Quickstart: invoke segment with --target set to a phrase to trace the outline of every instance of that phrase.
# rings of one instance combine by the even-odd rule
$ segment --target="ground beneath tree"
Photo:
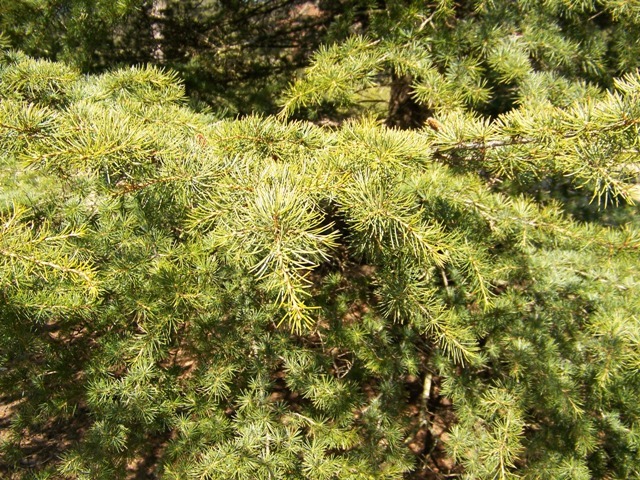
[[[55,462],[61,454],[82,437],[86,429],[86,416],[81,414],[74,417],[71,422],[51,422],[36,428],[22,429],[19,435],[15,434],[11,427],[13,422],[17,421],[17,413],[22,400],[4,397],[0,397],[0,444],[2,448],[0,452],[0,475],[3,479],[12,480],[18,480]],[[5,448],[13,440],[11,447]]]
[[[425,413],[422,398],[424,385],[421,379],[415,378],[409,378],[410,403],[408,407],[408,412],[411,418],[412,432],[407,441],[408,447],[417,457],[416,470],[405,477],[409,480],[435,480],[446,479],[461,473],[461,469],[454,465],[454,461],[448,454],[445,447],[449,429],[455,424],[456,418],[451,401],[447,398],[440,395],[440,377],[433,377],[431,389]]]
[[[416,377],[407,377],[407,387],[410,393],[410,400],[407,410],[410,421],[410,430],[406,443],[408,447],[416,456],[416,470],[404,477],[408,480],[442,480],[457,476],[461,471],[447,454],[444,444],[447,438],[447,432],[456,420],[451,401],[440,395],[440,378],[434,376],[427,406],[427,411],[423,412],[423,380]],[[0,478],[8,480],[22,480],[35,471],[54,464],[62,454],[83,437],[89,425],[89,419],[85,412],[79,412],[71,422],[53,422],[42,426],[38,429],[24,429],[14,447],[0,450]],[[151,480],[160,478],[157,473],[157,464],[169,439],[168,435],[149,438],[145,448],[138,456],[127,464],[127,480]],[[11,424],[15,419],[21,400],[4,397],[0,397],[0,445],[12,438]]]

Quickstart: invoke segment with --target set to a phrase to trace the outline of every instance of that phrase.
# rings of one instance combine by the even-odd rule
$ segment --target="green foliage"
[[[309,78],[294,85],[285,113],[326,100],[351,99],[351,89],[370,86],[386,68],[434,80],[434,117],[426,128],[409,132],[386,127],[369,115],[333,128],[257,115],[229,121],[190,109],[176,74],[153,67],[128,68],[85,78],[66,66],[5,50],[0,71],[0,186],[0,385],[6,402],[13,402],[12,424],[0,443],[1,473],[18,478],[127,479],[132,465],[146,461],[152,475],[170,479],[399,479],[416,472],[432,452],[413,454],[409,447],[421,435],[444,445],[454,464],[447,473],[469,478],[633,478],[639,476],[640,294],[637,272],[640,242],[634,196],[640,133],[640,75],[630,72],[601,90],[563,74],[560,49],[597,48],[571,43],[539,47],[540,58],[558,67],[539,71],[519,40],[491,30],[502,48],[475,53],[490,65],[492,77],[474,71],[469,52],[456,65],[438,42],[463,33],[457,4],[441,1],[429,16],[417,6],[388,10],[389,16],[405,11],[407,22],[454,24],[439,37],[431,29],[432,52],[421,49],[428,36],[404,44],[358,38],[318,53]],[[483,91],[506,82],[521,82],[510,111],[482,117]],[[545,15],[559,14],[572,25],[597,8],[589,2],[543,2]],[[21,440],[72,428],[76,435],[49,446],[54,452],[35,459]],[[476,1],[469,22],[481,14],[517,18],[508,4]],[[586,223],[573,216],[575,199],[593,204],[595,220]],[[613,2],[601,2],[613,18],[634,22],[633,10]],[[327,77],[346,54],[359,75]],[[571,197],[549,198],[558,178]],[[533,2],[517,2],[523,14],[534,15]],[[433,433],[449,411],[445,434]],[[383,28],[382,18],[371,16],[371,28]],[[535,85],[554,85],[547,98]],[[406,25],[400,22],[391,31],[399,35]],[[331,54],[338,63],[321,64]]]
[[[390,3],[386,8],[369,8],[367,22],[358,36],[318,51],[303,76],[293,83],[283,99],[282,115],[289,117],[298,111],[313,111],[321,106],[350,104],[358,101],[357,90],[376,85],[394,86],[394,76],[409,79],[407,95],[413,97],[430,113],[441,113],[460,109],[494,116],[524,104],[568,106],[572,101],[597,97],[600,88],[611,88],[615,77],[638,68],[640,28],[637,1],[611,2],[522,1],[518,2],[476,0],[429,3],[405,0]],[[361,109],[368,110],[367,104],[360,104]]]

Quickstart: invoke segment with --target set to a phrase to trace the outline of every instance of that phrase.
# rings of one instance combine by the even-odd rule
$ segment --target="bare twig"
[[[423,389],[421,397],[421,401],[420,424],[424,426],[428,424],[428,402],[430,398],[430,393],[432,385],[432,379],[433,375],[429,372],[426,372],[423,384]]]

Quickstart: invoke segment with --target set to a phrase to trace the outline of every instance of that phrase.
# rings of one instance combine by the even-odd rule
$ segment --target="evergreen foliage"
[[[612,39],[638,26],[633,2],[474,2],[475,14],[463,15],[452,2],[442,2],[426,17],[417,5],[385,9],[389,19],[402,13],[419,35],[407,42],[360,37],[322,49],[305,77],[292,86],[280,117],[252,116],[231,120],[189,109],[184,87],[175,74],[155,67],[135,67],[84,77],[71,67],[4,49],[0,70],[0,387],[6,400],[15,401],[10,430],[0,445],[4,476],[19,478],[126,479],[133,463],[147,458],[154,476],[169,479],[400,479],[420,470],[440,441],[456,464],[443,473],[471,479],[630,478],[640,477],[640,286],[637,275],[640,234],[634,205],[640,132],[640,76],[637,71],[609,80],[612,69],[628,70],[623,50],[608,42],[615,55],[595,57],[599,36],[590,45],[553,35],[559,18],[575,27],[597,9],[611,21],[602,35]],[[309,112],[323,101],[356,100],[356,90],[405,74],[415,78],[415,95],[434,115],[422,129],[405,131],[385,126],[373,111],[331,129],[287,117],[305,105]],[[538,50],[480,20],[485,15],[508,24],[536,13],[548,20]],[[43,462],[23,441],[55,429],[76,432]],[[445,435],[433,429],[446,411],[446,398],[456,413]],[[469,58],[484,27],[495,43]],[[409,447],[421,431],[432,442],[415,455]],[[581,81],[589,70],[572,71],[575,48],[594,76]],[[513,91],[514,104],[498,107],[500,88]],[[449,40],[465,31],[471,25],[466,42]],[[574,206],[590,202],[589,217]],[[369,26],[383,28],[374,11]],[[598,59],[616,64],[598,70]],[[565,195],[551,199],[561,186]]]

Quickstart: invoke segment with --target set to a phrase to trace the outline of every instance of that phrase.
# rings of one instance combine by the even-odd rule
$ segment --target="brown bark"
[[[151,55],[155,62],[161,64],[165,62],[165,55],[163,47],[163,43],[165,39],[164,30],[164,23],[166,19],[167,0],[153,0],[151,11],[151,16],[152,22],[151,26],[152,36],[154,41]]]
[[[430,114],[429,110],[424,106],[417,103],[411,95],[411,85],[413,80],[410,75],[399,76],[394,74],[392,79],[388,114],[386,121],[387,126],[403,129],[413,129],[422,127]]]

